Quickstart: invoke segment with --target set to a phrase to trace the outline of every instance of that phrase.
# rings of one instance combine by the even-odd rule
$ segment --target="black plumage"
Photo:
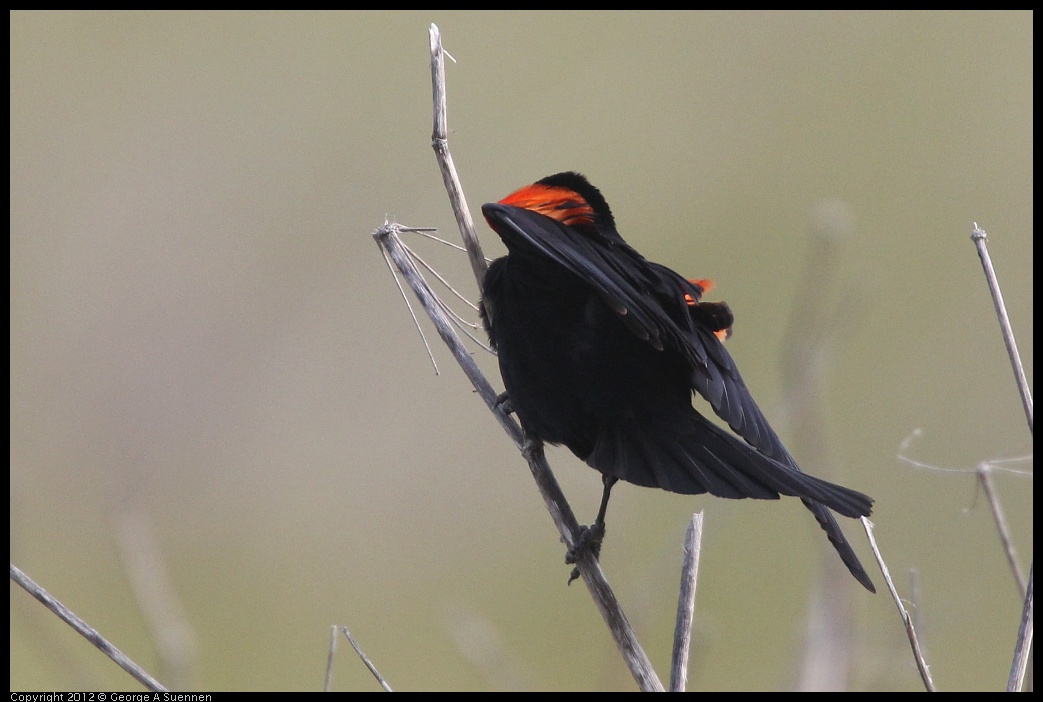
[[[720,337],[731,327],[732,313],[724,303],[702,302],[705,283],[689,281],[663,265],[648,261],[621,238],[603,195],[580,174],[568,172],[550,176],[482,209],[487,221],[504,242],[509,253],[491,264],[484,280],[482,315],[499,363],[511,407],[528,433],[550,443],[564,445],[605,476],[683,494],[707,493],[726,498],[778,499],[780,495],[797,496],[811,510],[853,576],[869,590],[876,591],[829,510],[854,518],[871,514],[872,500],[867,495],[802,473],[755,402]],[[703,397],[734,434],[707,420],[692,404],[692,391]],[[600,520],[614,480],[607,479]]]

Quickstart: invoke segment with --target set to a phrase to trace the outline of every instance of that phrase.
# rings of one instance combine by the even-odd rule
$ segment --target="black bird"
[[[708,493],[725,498],[778,499],[780,495],[799,497],[816,518],[852,575],[870,591],[876,590],[830,511],[852,518],[870,515],[873,500],[862,493],[802,473],[753,399],[723,341],[734,319],[726,303],[701,301],[710,281],[690,281],[664,266],[647,260],[619,236],[609,206],[599,190],[576,172],[554,174],[482,208],[486,220],[503,241],[509,253],[491,264],[485,276],[481,315],[498,359],[509,405],[528,434],[551,444],[563,444],[604,476],[602,505],[592,528],[586,532],[597,556],[611,487],[619,480],[684,494]],[[692,391],[702,396],[738,437],[709,421],[692,406]]]

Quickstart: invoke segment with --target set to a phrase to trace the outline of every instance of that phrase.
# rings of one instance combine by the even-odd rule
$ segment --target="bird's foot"
[[[580,526],[580,533],[573,547],[567,550],[565,559],[566,563],[572,565],[577,564],[584,552],[589,552],[596,561],[599,557],[606,530],[604,522],[596,522],[593,526]],[[572,569],[567,585],[580,577],[580,571],[578,566]]]
[[[503,411],[506,415],[510,415],[514,413],[514,409],[510,401],[509,394],[505,391],[497,396],[494,402],[494,408]]]

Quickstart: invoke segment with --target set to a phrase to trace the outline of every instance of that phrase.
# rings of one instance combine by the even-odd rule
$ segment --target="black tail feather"
[[[585,461],[600,471],[642,486],[655,487],[682,494],[709,494],[726,498],[778,499],[782,495],[799,497],[815,517],[852,575],[872,593],[875,589],[830,510],[851,518],[868,516],[872,509],[872,499],[857,491],[805,474],[794,466],[771,458],[707,420],[691,407],[688,412],[674,411],[602,430]]]
[[[840,528],[832,513],[821,503],[808,499],[802,499],[803,503],[813,514],[852,576],[870,592],[875,593],[876,589]]]

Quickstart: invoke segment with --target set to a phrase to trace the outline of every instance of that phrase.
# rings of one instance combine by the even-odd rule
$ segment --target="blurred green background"
[[[970,234],[973,220],[985,227],[1030,380],[1032,376],[1032,16],[1029,12],[897,13],[427,13],[11,13],[11,560],[163,681],[210,690],[322,689],[331,624],[347,625],[395,689],[631,689],[635,687],[583,586],[567,588],[563,549],[525,465],[434,335],[437,377],[370,233],[386,218],[457,236],[430,144],[431,114],[428,25],[436,22],[456,63],[448,63],[450,145],[472,210],[556,170],[579,169],[604,191],[624,236],[646,255],[693,277],[712,277],[738,317],[730,347],[756,397],[785,439],[793,437],[782,396],[781,346],[794,310],[817,298],[846,310],[824,400],[831,478],[876,497],[876,536],[907,600],[910,568],[920,573],[918,618],[935,681],[941,689],[1000,690],[1007,678],[1021,602],[974,475],[918,470],[897,458],[905,438],[922,431],[905,453],[930,465],[968,470],[984,460],[1030,455],[1031,441]],[[833,558],[815,522],[796,500],[754,504],[620,486],[614,494],[602,564],[660,675],[667,678],[683,531],[693,510],[706,513],[689,689],[785,689],[795,686],[818,558]],[[11,689],[137,689],[137,684],[18,588],[11,587]],[[853,611],[853,689],[920,690],[903,629],[857,522],[842,521],[882,594],[872,596],[845,580]],[[828,290],[802,286],[815,209],[833,198],[847,203],[854,229],[838,255],[838,283]],[[995,478],[1024,565],[1032,560],[1032,477],[1004,472]],[[562,448],[548,454],[580,520],[592,519],[601,490],[599,476]],[[154,636],[135,577],[176,596],[161,637]],[[420,242],[422,254],[473,297],[469,266],[457,252]],[[334,665],[334,689],[378,689],[345,642]],[[162,661],[163,645],[185,657],[183,674]],[[480,222],[487,255],[503,253],[497,238]],[[499,388],[495,359],[479,351],[478,360]],[[138,564],[148,549],[162,566]]]

